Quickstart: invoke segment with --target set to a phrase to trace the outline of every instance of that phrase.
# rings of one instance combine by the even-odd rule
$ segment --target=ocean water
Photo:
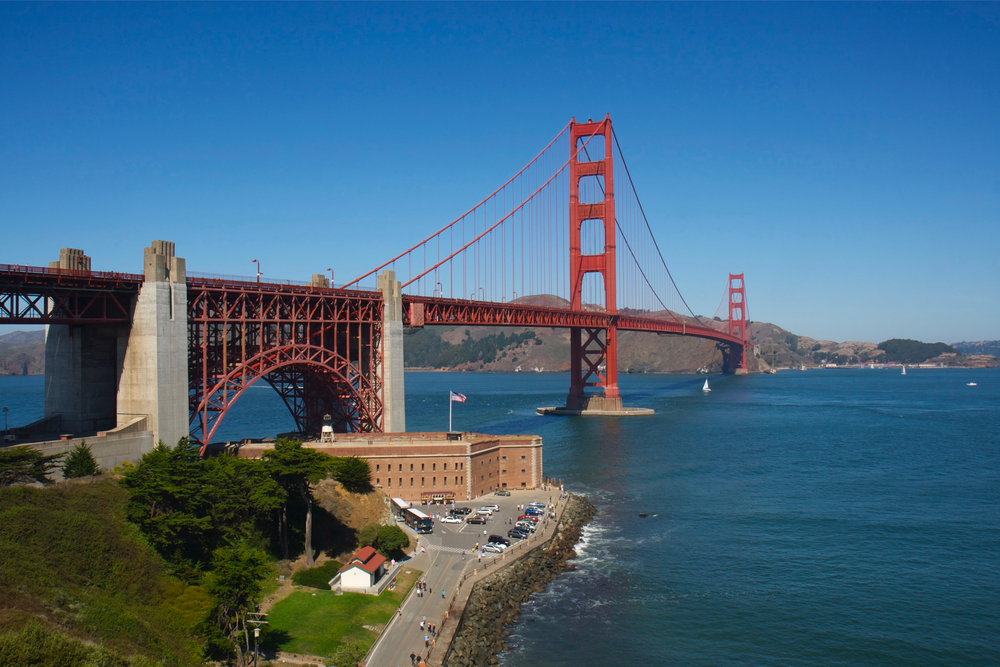
[[[455,429],[543,435],[545,474],[563,479],[570,489],[587,495],[600,511],[579,545],[575,567],[526,605],[500,660],[504,667],[628,665],[1000,665],[1000,371],[914,370],[904,377],[894,370],[783,372],[773,376],[711,377],[712,393],[701,392],[704,376],[645,375],[620,378],[626,404],[655,408],[655,416],[626,418],[536,417],[535,406],[561,404],[569,382],[566,374],[407,373],[407,424],[411,430],[447,429],[449,389],[467,394],[468,403],[453,405]],[[292,428],[279,398],[267,388],[250,390],[220,427],[219,440],[265,435]],[[0,402],[20,414],[41,413],[41,378],[0,378]]]

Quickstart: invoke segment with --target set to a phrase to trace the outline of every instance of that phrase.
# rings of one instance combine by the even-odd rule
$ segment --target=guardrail
[[[144,275],[122,272],[113,272],[54,268],[20,265],[0,264],[0,272],[28,276],[61,276],[81,278],[94,278],[115,280],[136,281],[140,282],[145,279]]]

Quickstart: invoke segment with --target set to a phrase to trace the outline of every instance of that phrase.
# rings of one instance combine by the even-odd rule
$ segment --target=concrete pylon
[[[175,256],[174,242],[155,240],[144,252],[144,281],[137,298],[117,395],[117,418],[120,426],[138,415],[148,415],[148,429],[153,432],[154,441],[162,440],[173,448],[180,438],[189,435],[188,376],[188,342],[186,276],[185,260]]]
[[[382,364],[381,372],[383,383],[383,417],[382,430],[389,433],[406,432],[405,409],[404,369],[401,283],[395,279],[395,271],[385,270],[378,275],[378,287],[383,296]]]
[[[58,417],[58,423],[51,426],[64,433],[87,433],[113,428],[116,424],[115,393],[127,337],[127,327],[123,325],[47,325],[45,337],[45,383],[44,418]],[[58,261],[48,263],[50,269],[90,271],[92,259],[80,249],[61,248]]]

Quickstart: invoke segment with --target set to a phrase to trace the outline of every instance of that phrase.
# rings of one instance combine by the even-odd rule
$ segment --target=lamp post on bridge
[[[258,259],[254,259],[253,258],[252,263],[256,263],[257,267],[256,276],[256,280],[259,285],[260,282],[260,276],[264,274],[260,271],[260,263]]]
[[[331,274],[330,285],[331,288],[335,287],[334,278],[334,269],[328,267],[327,269],[330,273]]]

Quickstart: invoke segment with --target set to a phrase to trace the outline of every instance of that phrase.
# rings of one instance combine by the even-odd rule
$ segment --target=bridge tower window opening
[[[577,138],[576,146],[577,158],[578,162],[594,162],[602,160],[606,152],[605,137],[602,133],[591,136],[581,136]]]

